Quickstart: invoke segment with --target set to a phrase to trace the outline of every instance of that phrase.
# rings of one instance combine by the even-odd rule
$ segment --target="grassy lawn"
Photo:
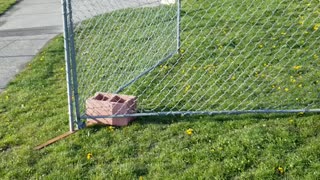
[[[0,0],[0,16],[2,14],[10,7],[15,3],[16,3],[16,0]]]
[[[9,179],[182,179],[320,179],[320,137],[319,133],[320,123],[318,114],[261,115],[215,116],[176,116],[139,118],[129,126],[121,128],[103,127],[93,127],[82,130],[64,140],[39,151],[32,150],[35,146],[51,138],[68,131],[68,123],[63,38],[59,36],[48,44],[15,80],[10,83],[8,87],[0,96],[0,178]],[[249,47],[236,46],[234,59],[246,64],[242,66],[252,69],[256,68],[252,75],[237,74],[236,78],[244,78],[238,81],[232,78],[225,83],[221,82],[220,87],[226,90],[227,94],[235,97],[212,107],[203,106],[204,110],[222,109],[233,104],[241,103],[243,99],[228,91],[227,87],[240,85],[239,83],[249,77],[248,82],[260,82],[260,86],[253,83],[252,88],[264,87],[262,78],[261,73],[269,74],[273,78],[276,70],[285,77],[278,78],[272,84],[266,82],[265,86],[275,84],[276,87],[300,88],[298,84],[282,84],[292,76],[298,79],[302,75],[304,85],[301,91],[295,91],[287,98],[288,92],[268,90],[265,105],[262,97],[252,97],[250,92],[241,95],[249,95],[258,104],[242,104],[240,108],[268,107],[275,105],[274,101],[282,102],[279,107],[289,104],[287,108],[304,107],[311,102],[311,108],[319,104],[314,97],[318,94],[317,86],[313,83],[320,74],[316,71],[309,71],[311,67],[318,69],[318,63],[309,63],[308,58],[313,58],[319,44],[317,33],[312,28],[315,22],[311,20],[304,24],[309,33],[304,35],[308,43],[296,49],[291,47],[292,34],[280,34],[284,30],[289,30],[284,24],[276,29],[280,28],[279,32],[273,32],[277,41],[271,41],[268,32],[263,35],[263,49],[254,44],[261,43],[261,39],[254,40]],[[188,107],[192,103],[196,103],[195,88],[190,87],[187,97],[192,100],[184,105],[184,97],[177,97],[170,102],[162,101],[168,92],[160,90],[164,87],[156,82],[172,83],[170,78],[175,74],[201,67],[209,62],[191,58],[194,57],[206,59],[211,53],[192,55],[196,47],[205,48],[208,38],[198,38],[212,33],[216,35],[221,46],[212,45],[213,51],[222,58],[214,61],[218,69],[211,71],[216,75],[221,74],[225,78],[231,76],[222,74],[223,67],[219,61],[230,56],[234,46],[230,42],[247,44],[250,40],[240,40],[236,38],[247,37],[241,33],[250,32],[250,26],[262,28],[258,25],[243,26],[243,30],[233,32],[230,27],[230,36],[226,37],[223,32],[213,28],[215,24],[203,26],[198,18],[211,18],[195,12],[192,14],[186,6],[182,22],[200,22],[189,25],[190,30],[184,28],[183,47],[183,55],[174,57],[150,74],[128,88],[125,93],[139,95],[139,99],[145,99],[141,93],[147,91],[153,102],[148,98],[139,106],[143,110],[153,110],[164,104],[160,109],[168,110],[181,109],[199,109],[200,107]],[[263,57],[272,51],[272,42],[282,47],[277,50],[279,57],[291,59],[288,64],[278,61],[268,69],[259,71],[259,76],[255,76],[258,71],[268,61],[263,58],[251,64],[246,61],[240,61],[250,54],[261,53]],[[176,88],[169,86],[169,91],[176,89],[186,91],[185,81],[190,80],[204,83],[206,79],[196,76],[195,72],[190,71],[180,79],[176,78]],[[111,43],[100,36],[103,32],[91,31],[82,35],[92,40],[102,38],[101,41]],[[228,27],[240,26],[227,15],[224,22],[212,21]],[[84,89],[91,86],[87,84],[80,93],[88,94],[97,90],[107,90],[104,86]],[[308,50],[308,54],[295,59],[297,49]],[[206,94],[209,98],[213,93],[224,94],[212,86]],[[229,69],[234,73],[238,66],[227,60],[228,64],[233,65]],[[193,27],[203,27],[202,31],[193,34]],[[135,42],[145,43],[142,33]],[[169,39],[159,51],[168,51],[166,44],[170,44]],[[305,29],[298,28],[298,37],[305,33]],[[303,69],[298,71],[291,67],[301,65]],[[97,76],[106,72],[97,68]],[[92,62],[99,54],[91,53]],[[286,97],[288,101],[279,101],[280,97]],[[300,95],[301,101],[296,101],[296,95]],[[120,10],[121,18],[127,13]],[[208,8],[195,5],[191,8]],[[130,51],[135,51],[134,46],[130,45]],[[292,24],[286,19],[280,22]],[[84,68],[86,64],[80,64],[79,69]],[[223,10],[219,9],[218,14],[223,14]],[[239,7],[236,3],[229,7]],[[118,26],[128,24],[128,20]],[[105,52],[113,52],[106,47]],[[94,28],[87,24],[88,30]],[[303,13],[289,9],[294,13]],[[124,53],[118,53],[121,59]],[[100,67],[99,63],[90,63]],[[231,11],[236,14],[242,11]],[[110,63],[111,69],[116,67]],[[121,72],[117,78],[123,77]],[[251,30],[251,34],[258,31]],[[89,43],[83,47],[90,47]],[[141,67],[134,67],[137,71]],[[169,97],[176,95],[169,93]],[[155,42],[160,41],[155,37]],[[81,55],[86,57],[86,52]],[[165,29],[162,33],[168,33]],[[141,50],[144,54],[147,50]],[[254,56],[248,59],[254,60]],[[235,1],[224,1],[230,3]],[[117,13],[111,16],[116,17]]]
[[[139,96],[139,110],[143,112],[162,111],[205,111],[228,110],[291,109],[313,109],[318,108],[319,101],[318,96],[320,74],[318,70],[320,65],[319,51],[320,43],[319,36],[319,6],[318,1],[277,1],[273,0],[252,2],[248,0],[235,3],[231,0],[208,3],[204,1],[189,0],[182,2],[181,39],[181,56],[177,55],[160,65],[153,71],[125,89],[123,93]],[[98,91],[113,92],[131,80],[174,50],[176,45],[175,16],[176,10],[168,5],[147,10],[143,9],[129,9],[99,16],[84,22],[76,28],[76,40],[78,55],[78,69],[80,89],[81,106],[84,110],[84,100]],[[108,21],[108,26],[105,25],[104,21]]]

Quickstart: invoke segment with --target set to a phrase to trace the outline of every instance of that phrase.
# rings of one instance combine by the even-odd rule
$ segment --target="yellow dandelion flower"
[[[9,96],[6,96],[6,100],[10,99],[9,98]]]
[[[299,84],[298,87],[301,88],[302,88],[302,84]]]
[[[262,48],[263,48],[263,45],[261,44],[257,47]]]
[[[110,132],[113,132],[115,128],[113,126],[109,126],[108,129]]]
[[[192,86],[188,85],[185,87],[185,92],[189,91],[191,87]]]
[[[236,78],[237,77],[233,76],[232,75],[231,80],[236,80]]]
[[[317,31],[319,29],[320,25],[320,24],[315,24],[313,28],[314,31]]]
[[[295,70],[298,70],[302,68],[302,66],[296,65],[297,66],[293,66],[294,71]]]
[[[281,90],[281,87],[279,87],[276,89]]]
[[[186,51],[184,49],[180,49],[180,53],[184,53]]]
[[[88,161],[89,160],[93,157],[92,153],[88,153],[87,156]]]
[[[277,170],[279,174],[284,174],[284,168],[282,167],[278,167]]]
[[[283,89],[287,92],[290,90],[287,88]]]
[[[297,81],[294,79],[290,79],[291,82],[294,83]]]
[[[291,124],[295,121],[292,119],[290,119],[289,122]]]
[[[190,128],[188,129],[184,132],[188,135],[192,135],[193,133],[193,129]]]
[[[196,70],[198,68],[195,66],[193,66],[193,70]]]

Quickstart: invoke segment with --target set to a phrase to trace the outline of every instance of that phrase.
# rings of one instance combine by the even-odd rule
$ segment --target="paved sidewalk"
[[[63,28],[61,6],[61,0],[22,0],[6,13],[0,17],[0,92],[4,90],[7,85],[25,66],[39,51],[48,41],[58,34],[63,33]],[[150,6],[156,6],[162,4],[170,4],[176,2],[173,0],[77,0],[73,2],[74,15],[73,16],[76,23],[96,15],[124,8]]]
[[[61,5],[60,0],[23,0],[2,16],[0,16],[0,92],[3,91],[6,86],[14,77],[14,76],[24,68],[26,63],[31,60],[48,41],[58,34],[62,32],[62,28]]]

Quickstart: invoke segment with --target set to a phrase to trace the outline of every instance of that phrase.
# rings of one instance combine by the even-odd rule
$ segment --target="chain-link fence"
[[[69,35],[66,39],[69,48],[71,72],[74,76],[70,78],[75,96],[75,104],[78,118],[87,118],[177,114],[201,114],[291,112],[319,112],[319,86],[320,44],[319,40],[320,24],[320,4],[318,0],[299,1],[285,0],[219,0],[215,1],[203,0],[162,1],[152,0],[120,0],[116,1],[98,0],[73,0],[69,7],[66,23]],[[115,94],[123,94],[133,96],[136,102],[134,110],[129,112],[120,110],[105,116],[98,113],[92,113],[93,109],[88,110],[88,99],[96,95],[93,100],[114,99]],[[126,101],[126,97],[119,95],[113,102]],[[115,93],[102,95],[96,92]],[[75,56],[73,61],[73,54],[71,50],[75,50]]]

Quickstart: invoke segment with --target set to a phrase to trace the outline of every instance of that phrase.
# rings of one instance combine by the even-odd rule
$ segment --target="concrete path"
[[[3,91],[7,84],[13,79],[16,74],[22,70],[25,66],[39,51],[48,41],[58,34],[63,32],[61,4],[61,0],[22,0],[6,13],[0,17],[0,92]],[[174,0],[73,0],[74,21],[78,22],[96,15],[107,12],[120,9],[132,7],[155,6],[161,4],[167,4],[174,3]]]
[[[0,16],[0,93],[5,88],[9,81],[13,79],[16,74],[23,69],[26,63],[31,60],[48,41],[58,34],[62,32],[61,4],[59,0],[23,0],[2,16]]]

